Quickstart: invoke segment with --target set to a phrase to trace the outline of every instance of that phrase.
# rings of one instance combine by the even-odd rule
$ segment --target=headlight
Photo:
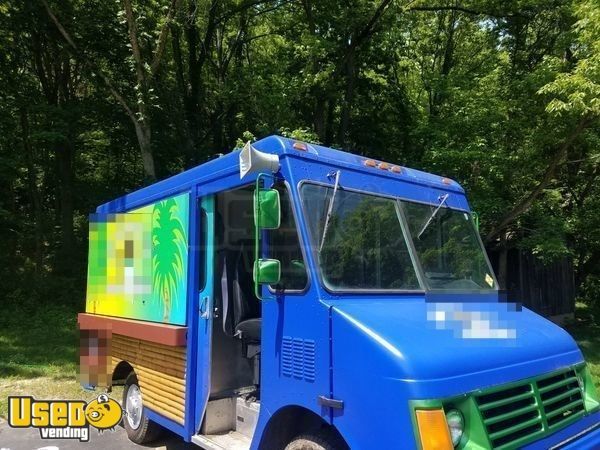
[[[456,409],[450,409],[446,414],[446,419],[451,436],[453,446],[456,447],[460,442],[464,432],[464,418],[461,412]]]

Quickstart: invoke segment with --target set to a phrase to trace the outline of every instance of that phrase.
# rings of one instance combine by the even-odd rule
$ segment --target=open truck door
[[[199,242],[198,249],[198,274],[199,278],[198,291],[199,303],[197,335],[196,376],[196,398],[194,418],[195,430],[199,430],[209,398],[211,382],[210,377],[212,329],[215,310],[215,291],[214,287],[215,269],[215,253],[214,249],[215,243],[215,200],[213,195],[198,197]]]

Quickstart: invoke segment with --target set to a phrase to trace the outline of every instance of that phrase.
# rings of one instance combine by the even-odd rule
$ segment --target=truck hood
[[[338,300],[330,303],[332,314],[332,330],[334,341],[351,343],[369,340],[369,346],[373,351],[385,353],[387,362],[384,375],[409,382],[432,383],[439,385],[442,380],[453,380],[453,385],[460,384],[462,389],[482,387],[517,380],[581,362],[583,357],[572,337],[560,327],[525,308],[517,308],[515,304],[499,303],[432,303],[423,298],[411,299],[403,298],[395,299],[355,298]]]

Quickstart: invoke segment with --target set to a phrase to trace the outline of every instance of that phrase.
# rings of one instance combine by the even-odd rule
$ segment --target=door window
[[[281,279],[277,286],[271,286],[273,289],[298,291],[304,289],[308,282],[308,277],[305,262],[300,244],[298,231],[290,195],[284,183],[278,183],[273,187],[278,190],[280,194],[281,214],[281,224],[279,228],[268,232],[268,253],[269,257],[280,261],[281,265]]]

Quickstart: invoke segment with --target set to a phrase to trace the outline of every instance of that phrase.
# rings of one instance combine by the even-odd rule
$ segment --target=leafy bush
[[[600,322],[600,276],[594,275],[589,275],[582,284],[580,290],[580,300],[587,305],[596,322]]]

